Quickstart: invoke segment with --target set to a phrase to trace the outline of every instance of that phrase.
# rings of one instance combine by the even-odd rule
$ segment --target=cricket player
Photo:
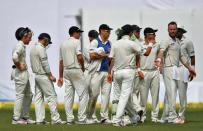
[[[88,102],[88,88],[85,79],[84,73],[83,73],[85,70],[84,65],[84,61],[83,56],[81,50],[80,36],[83,31],[77,27],[73,26],[69,28],[69,32],[70,38],[62,43],[60,47],[60,56],[59,71],[59,75],[58,86],[62,86],[63,84],[63,76],[68,83],[65,86],[65,107],[67,119],[67,124],[71,124],[74,123],[73,107],[74,97],[75,90],[79,97],[78,122],[78,124],[86,124],[86,113]]]
[[[92,73],[93,71],[88,69],[90,68],[89,67],[91,63],[89,51],[89,46],[91,45],[88,45],[88,48],[83,49],[83,52],[85,60],[85,70],[84,74],[85,74],[87,85],[88,83],[88,90],[91,97],[90,81],[91,83]],[[99,123],[101,122],[97,119],[96,112],[96,107],[93,114],[89,112],[92,109],[88,108],[91,106],[88,106],[87,113],[87,123],[90,124]],[[89,41],[90,43],[98,38],[99,33],[95,30],[90,30],[88,33]],[[93,70],[94,70],[93,68],[97,68],[92,65],[91,66]],[[90,98],[88,103],[90,104]],[[100,64],[99,62],[98,65]],[[97,66],[96,64],[95,66]]]
[[[90,110],[88,111],[90,116],[94,113],[97,100],[101,90],[101,108],[100,112],[101,118],[101,123],[107,124],[112,122],[109,119],[108,113],[109,111],[109,101],[110,97],[111,85],[107,80],[108,71],[109,63],[108,55],[109,55],[111,47],[111,42],[107,39],[109,39],[110,33],[112,29],[108,25],[104,24],[101,24],[99,28],[99,35],[97,39],[92,41],[90,44],[90,60],[91,58],[90,70],[94,69],[91,73],[93,74],[91,79],[90,86],[90,99],[89,106]],[[97,68],[92,68],[92,66],[94,66],[95,61],[96,61]],[[99,53],[95,50],[97,50],[102,53]],[[97,63],[100,63],[99,66]]]
[[[51,117],[52,124],[63,124],[67,123],[63,121],[60,119],[60,116],[57,110],[57,96],[54,87],[53,82],[56,82],[56,78],[52,75],[48,61],[48,57],[46,51],[47,46],[49,46],[49,44],[52,44],[50,35],[46,33],[41,33],[38,38],[38,42],[31,48],[30,54],[30,58],[31,66],[32,70],[35,75],[35,104],[36,120],[36,124],[49,124],[49,122],[45,121],[45,105],[44,107],[45,100],[45,98],[47,102],[50,109]]]
[[[189,73],[187,69],[181,64],[179,68],[180,78],[178,85],[178,90],[180,103],[180,107],[178,115],[181,120],[180,124],[181,123],[185,123],[186,118],[185,117],[185,112],[187,104],[187,94],[188,82],[193,80],[193,78],[192,76],[190,80],[189,77]],[[177,38],[178,38],[180,42],[181,50],[182,54],[186,57],[193,69],[195,69],[195,52],[193,42],[183,35],[184,34],[187,32],[184,28],[184,27],[179,26],[181,27],[178,27]]]
[[[139,85],[141,105],[142,109],[144,112],[143,117],[142,115],[141,121],[144,122],[146,118],[146,110],[147,102],[149,91],[149,89],[152,97],[152,102],[151,121],[157,123],[158,122],[159,104],[159,96],[160,80],[159,76],[160,74],[158,69],[156,66],[155,61],[157,57],[158,52],[160,48],[160,46],[156,41],[155,39],[157,30],[148,27],[144,29],[144,36],[145,38],[143,43],[142,44],[143,48],[145,49],[149,46],[151,46],[151,52],[148,56],[142,55],[140,57],[140,69],[144,76],[144,79],[140,79]]]
[[[173,21],[168,24],[168,28],[169,38],[167,41],[163,41],[160,46],[160,50],[158,54],[158,57],[156,61],[160,63],[163,62],[163,77],[165,85],[165,89],[164,108],[161,120],[160,122],[163,123],[167,123],[165,122],[171,123],[180,124],[180,120],[177,115],[176,110],[176,105],[175,107],[176,101],[176,95],[179,81],[177,73],[179,65],[179,61],[181,61],[183,65],[187,68],[190,73],[191,78],[192,77],[196,75],[195,71],[194,70],[190,65],[190,64],[186,58],[182,54],[180,49],[180,45],[178,39],[176,38],[177,30],[177,26],[176,22],[173,22]]]
[[[135,76],[134,85],[134,86],[131,96],[132,94],[132,103],[131,103],[139,116],[140,116],[141,119],[143,115],[143,110],[140,104],[140,94],[139,83],[141,79],[144,79],[144,76],[140,69],[140,55],[141,54],[137,55],[136,56],[136,61],[139,61],[137,62],[136,63],[136,68],[138,68],[139,66],[139,70],[140,71],[136,70],[137,72]],[[118,87],[118,83],[115,82],[117,81],[113,81],[113,97],[114,95],[112,102],[112,119],[114,118],[116,113],[117,105],[119,101],[120,92],[121,92],[119,88]],[[141,47],[142,49],[142,55],[144,56],[148,56],[150,54],[152,47],[152,43],[151,43],[145,48],[142,47],[142,43],[138,41],[134,41],[134,45],[135,44]],[[125,124],[129,124],[130,122],[128,114],[126,110],[125,109],[125,113],[123,117],[123,121]],[[116,32],[117,36],[117,40],[120,40],[122,38],[123,34],[123,33],[122,29],[117,29]],[[136,28],[134,27],[136,26],[132,25],[133,32],[134,34]],[[140,120],[139,122],[142,122],[140,118]],[[130,37],[132,38],[132,36]],[[132,39],[131,40],[133,41]]]
[[[131,41],[130,38],[133,33],[133,30],[131,25],[127,24],[128,25],[125,25],[121,28],[123,33],[123,34],[122,38],[113,44],[109,57],[111,58],[111,64],[108,73],[108,80],[111,81],[113,76],[113,78],[114,82],[118,84],[117,86],[120,90],[120,95],[118,92],[114,93],[114,97],[118,97],[118,103],[116,113],[116,115],[112,121],[114,126],[125,126],[122,120],[122,115],[123,117],[125,109],[127,110],[133,124],[136,124],[137,122],[140,118],[137,114],[136,111],[131,103],[131,94],[133,90],[134,86],[134,81],[136,70],[135,68],[136,54],[140,54],[142,50],[140,46]]]
[[[24,28],[25,27],[21,27],[17,29],[15,35],[18,42],[14,49],[13,50],[12,54],[12,58],[14,65],[13,78],[15,82],[16,100],[15,99],[14,112],[13,117],[12,124],[33,124],[36,122],[29,118],[29,110],[32,100],[33,93],[32,95],[29,79],[29,75],[26,62],[26,44],[27,46],[30,42],[32,38],[32,32],[28,27]]]

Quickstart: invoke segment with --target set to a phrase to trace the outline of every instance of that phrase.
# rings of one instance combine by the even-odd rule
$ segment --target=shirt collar
[[[39,42],[36,44],[38,44],[44,48],[46,47],[41,43]]]
[[[100,35],[99,34],[98,39],[103,43],[101,44],[105,44],[109,41],[108,40],[104,42],[102,40]]]
[[[77,39],[75,38],[71,36],[69,39]]]
[[[23,43],[24,42],[20,40],[19,42],[25,49],[26,45]]]
[[[177,38],[173,39],[169,36],[169,40],[173,43],[177,43],[178,41],[178,39]]]

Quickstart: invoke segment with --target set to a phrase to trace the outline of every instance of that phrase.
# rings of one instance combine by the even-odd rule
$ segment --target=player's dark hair
[[[176,25],[177,27],[177,23],[174,21],[170,21],[172,22],[168,23],[168,27],[170,25]]]

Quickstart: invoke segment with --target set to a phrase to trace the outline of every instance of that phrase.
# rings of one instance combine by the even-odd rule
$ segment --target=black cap
[[[81,32],[79,33],[85,32],[79,28],[75,26],[73,26],[69,28],[69,35],[71,35],[75,32]]]
[[[99,30],[114,30],[107,25],[107,24],[101,24],[99,28]]]
[[[148,34],[155,34],[155,32],[159,31],[157,29],[153,29],[149,27],[148,27],[144,29],[144,35],[146,36]]]
[[[123,32],[123,35],[127,35],[132,32],[133,32],[133,29],[131,25],[127,24],[121,27],[121,28]]]
[[[48,44],[52,44],[50,35],[47,33],[41,33],[38,37],[39,40],[46,39],[48,42]]]
[[[133,31],[136,32],[141,32],[139,31],[143,28],[141,28],[137,25],[132,25]]]
[[[32,33],[31,29],[27,28],[29,27],[23,28],[25,27],[20,27],[16,30],[15,35],[17,40],[21,40],[24,35],[30,32]]]
[[[184,28],[178,28],[178,32],[182,32],[183,34],[187,32]]]
[[[99,34],[98,33],[96,30],[91,30],[88,32],[88,36],[93,38],[97,38]]]

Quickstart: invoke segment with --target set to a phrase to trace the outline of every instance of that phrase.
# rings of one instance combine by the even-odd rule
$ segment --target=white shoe
[[[123,120],[123,125],[126,126],[132,124],[132,121],[131,123],[129,116],[128,118],[124,117]]]
[[[58,121],[52,121],[51,123],[52,125],[57,124],[66,124],[68,122],[60,120]]]
[[[13,119],[12,122],[12,124],[16,125],[17,124],[24,125],[28,124],[27,121],[23,120],[24,119],[17,120]]]
[[[100,122],[97,118],[93,118],[93,121],[96,123],[100,123]]]
[[[27,124],[36,124],[36,121],[33,120],[29,118],[28,119],[24,118],[21,118],[25,121],[27,121]]]
[[[120,127],[125,126],[122,121],[121,122],[113,123],[113,126],[118,127]]]
[[[177,118],[175,119],[171,122],[171,121],[168,123],[179,124],[183,124],[185,122],[181,120],[183,119]]]
[[[95,119],[87,119],[86,122],[88,124],[93,124],[98,123],[93,120]]]
[[[82,121],[77,121],[74,123],[81,125],[90,124],[90,120],[89,123],[87,121],[89,120],[86,119]],[[92,124],[92,123],[91,122],[91,124]]]
[[[160,122],[158,123],[164,124],[168,123],[168,120],[166,119],[161,119],[157,121]]]
[[[157,118],[155,119],[150,120],[153,122],[151,123],[157,123],[161,120],[158,120]]]
[[[137,124],[140,120],[140,116],[138,115],[136,115],[132,117],[131,120],[132,125],[133,124]]]
[[[72,125],[76,123],[73,121],[67,121],[66,124],[68,125]]]

